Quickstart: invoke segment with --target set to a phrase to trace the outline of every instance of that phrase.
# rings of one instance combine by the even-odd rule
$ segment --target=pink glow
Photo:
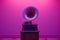
[[[14,9],[16,8],[17,10],[17,7],[20,8],[21,14],[22,12],[26,7],[31,6],[36,6],[34,7],[39,8],[37,9],[41,11],[38,11],[41,13],[43,11],[47,12],[48,10],[53,8],[55,5],[54,6],[54,1],[52,0],[36,0],[38,1],[34,0],[7,0],[9,1],[6,0],[5,2],[6,4],[5,5],[9,7],[11,10],[11,8]],[[45,14],[43,13],[42,13],[43,15]]]
[[[6,35],[6,34],[10,35],[13,34],[11,35],[20,34],[20,31],[22,27],[21,28],[22,25],[25,21],[22,16],[22,13],[25,8],[29,6],[35,6],[39,11],[39,15],[38,19],[34,20],[33,23],[37,23],[38,24],[38,28],[40,32],[41,35],[56,35],[60,34],[59,30],[60,32],[60,27],[59,20],[60,22],[59,18],[60,16],[59,15],[60,11],[59,6],[60,4],[57,3],[60,1],[56,0],[58,1],[52,0],[3,0],[1,3],[1,7],[0,5],[1,9],[1,12],[0,10],[1,14],[0,18],[1,16],[0,25],[1,23],[0,28],[0,34],[2,35]]]

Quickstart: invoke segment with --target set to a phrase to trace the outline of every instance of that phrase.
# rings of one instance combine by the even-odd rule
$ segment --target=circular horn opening
[[[31,9],[30,9],[28,10],[27,11],[26,16],[30,18],[33,18],[36,14],[35,15],[35,10]]]
[[[34,7],[27,7],[24,11],[23,15],[25,19],[29,20],[30,21],[36,19],[38,15],[38,10]]]

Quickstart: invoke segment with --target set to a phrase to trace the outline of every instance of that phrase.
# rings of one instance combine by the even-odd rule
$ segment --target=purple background
[[[23,22],[27,20],[24,20],[24,19],[22,15],[23,10],[27,7],[29,6],[33,6],[37,8],[39,11],[39,17],[35,20],[32,22],[38,24],[38,28],[40,32],[41,35],[60,35],[60,1],[59,3],[60,0],[0,0],[0,35],[20,35],[20,30],[21,32],[22,24],[25,23]]]

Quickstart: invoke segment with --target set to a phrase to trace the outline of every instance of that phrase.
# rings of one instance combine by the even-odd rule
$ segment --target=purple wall
[[[35,21],[34,19],[33,23],[37,23],[38,24],[38,28],[40,32],[41,35],[60,35],[60,23],[59,25],[60,21],[60,15],[59,17],[60,10],[59,5],[60,7],[59,0],[0,0],[0,15],[1,13],[0,18],[0,35],[19,35],[20,33],[20,31],[22,27],[22,23],[25,21],[22,16],[22,13],[25,7],[31,6],[35,6],[39,11],[39,16]]]

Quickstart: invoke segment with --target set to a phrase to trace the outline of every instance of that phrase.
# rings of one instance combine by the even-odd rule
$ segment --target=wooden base
[[[27,32],[29,31],[23,31],[25,32],[21,32],[21,40],[39,40],[39,32],[35,31],[31,31]]]

